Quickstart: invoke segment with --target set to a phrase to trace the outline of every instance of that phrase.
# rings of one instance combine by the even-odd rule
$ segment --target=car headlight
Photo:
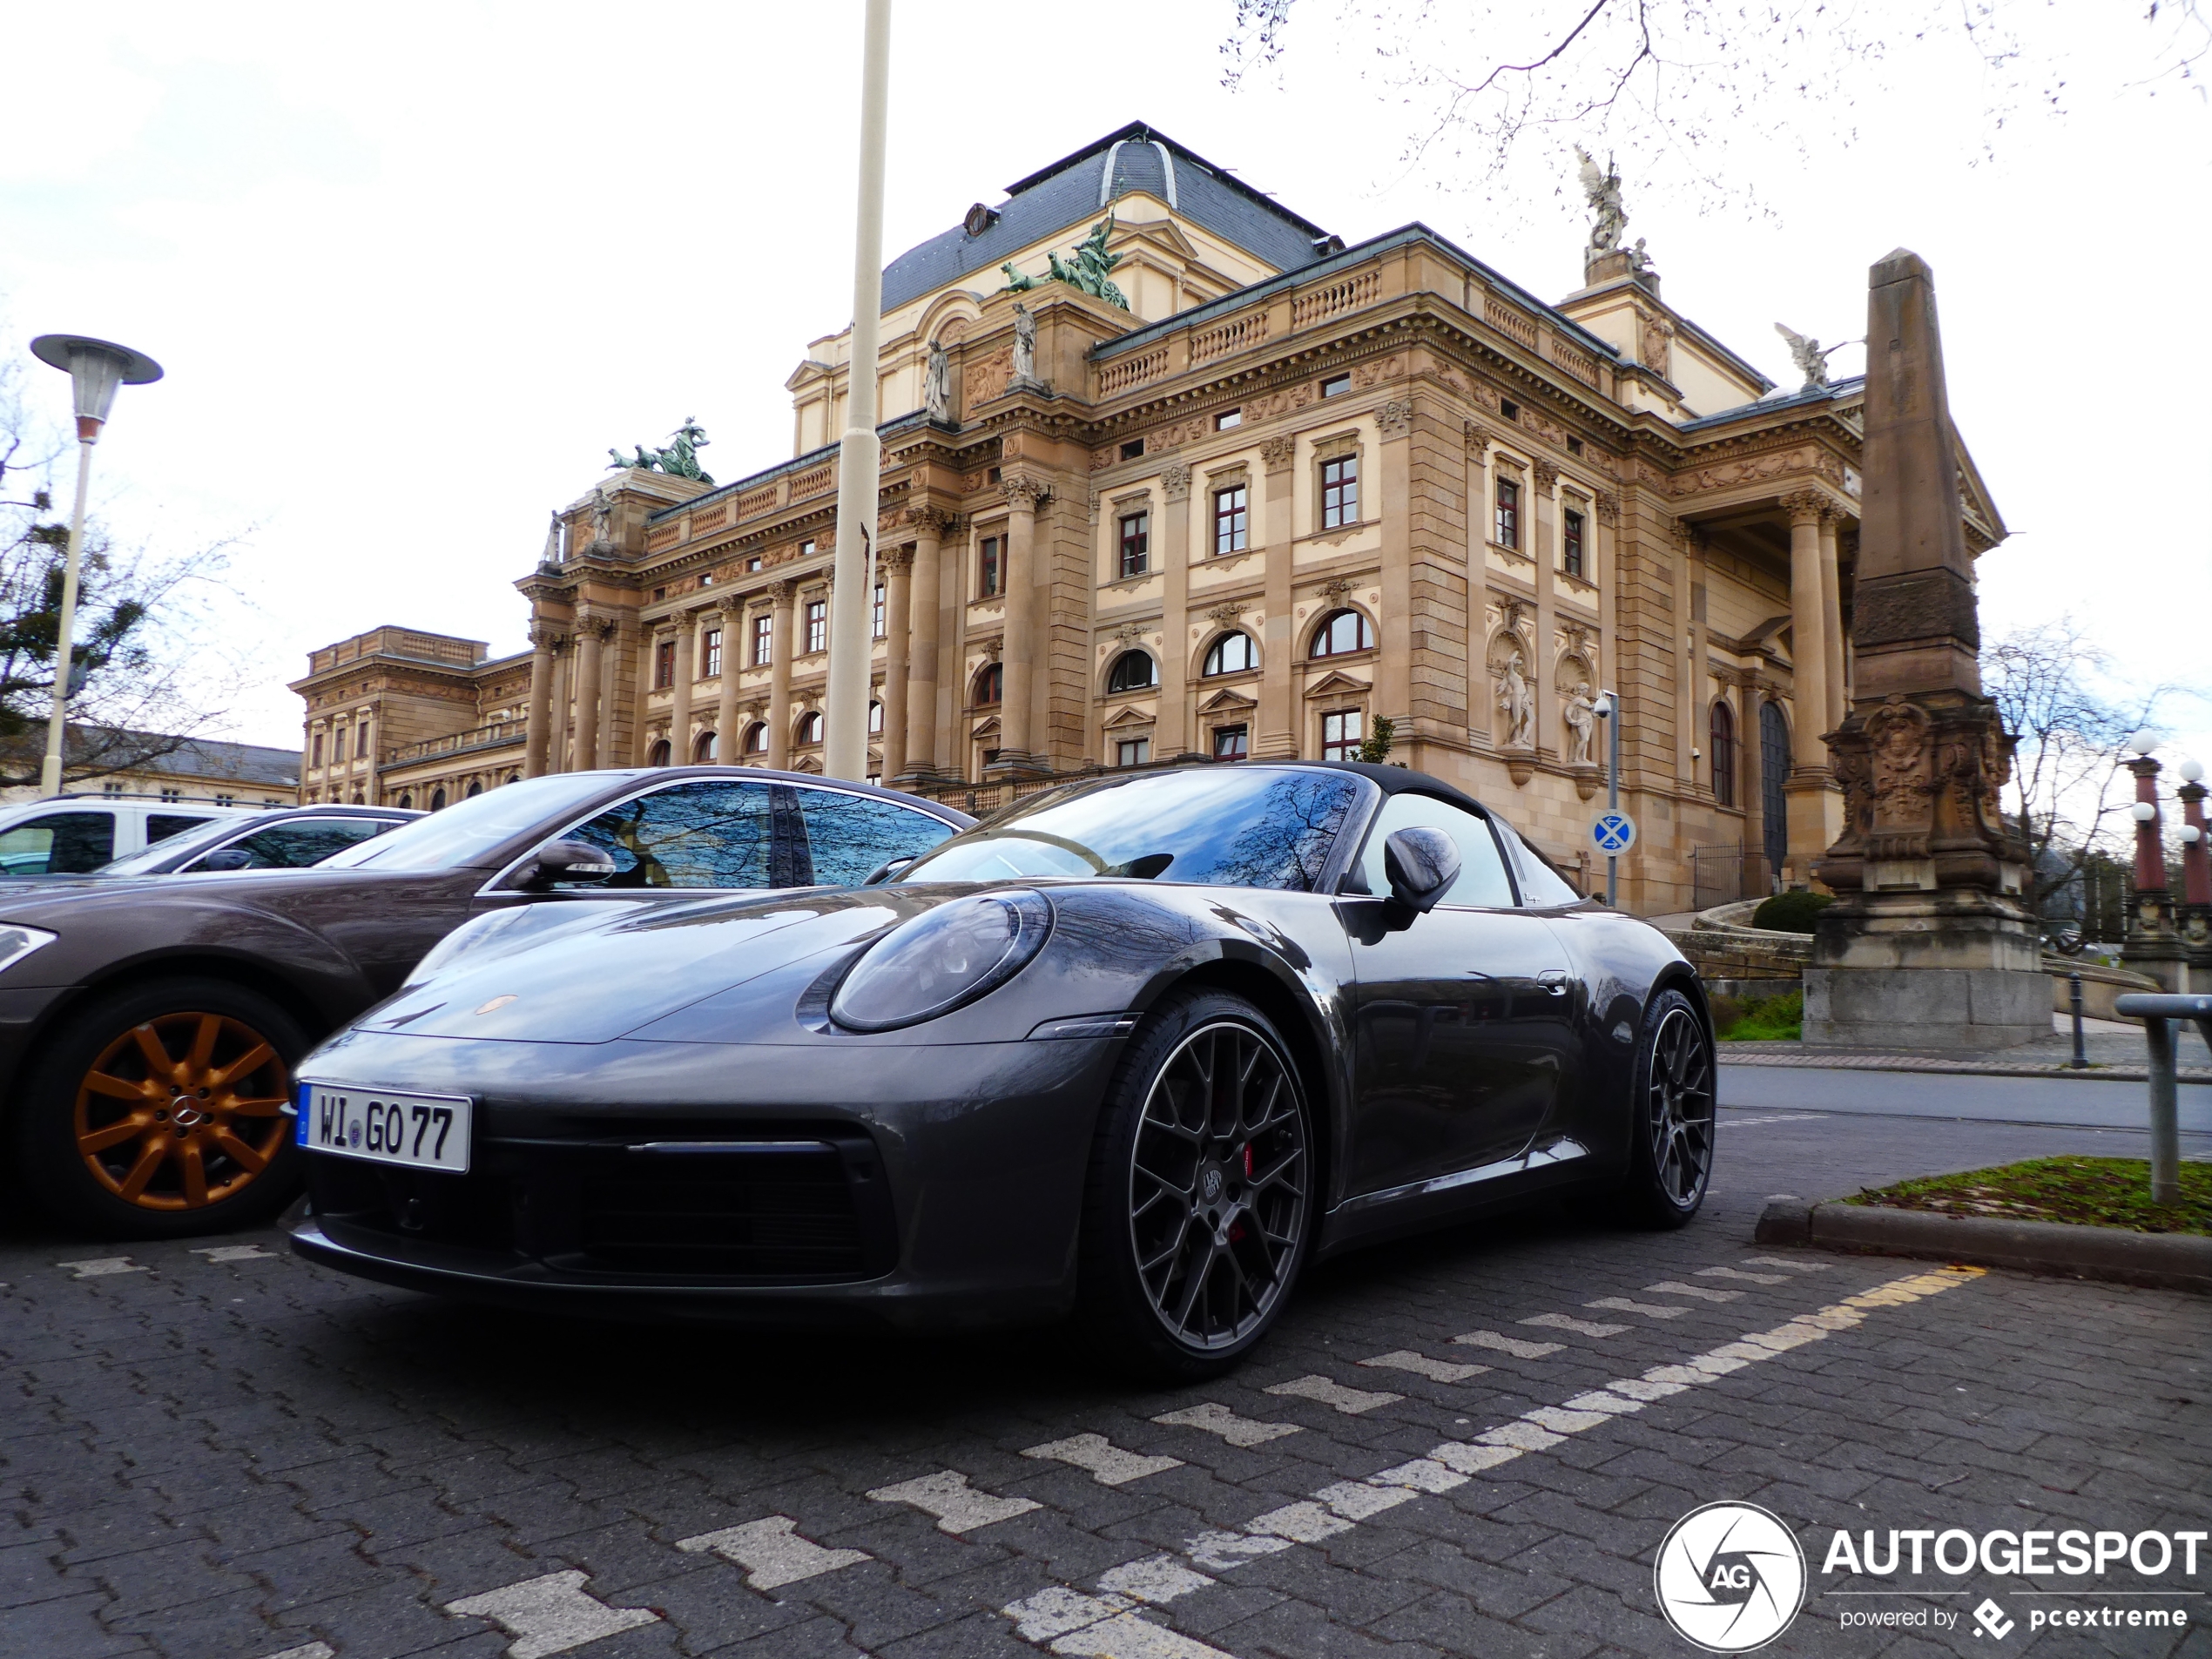
[[[830,1013],[839,1024],[859,1032],[878,1032],[914,1024],[948,1013],[1008,981],[1039,952],[1051,927],[1051,909],[1042,896],[1032,890],[969,895],[942,904],[897,928],[871,947],[845,976],[831,1001]]]
[[[52,942],[58,936],[51,932],[16,924],[0,924],[0,973],[13,967],[43,947]]]

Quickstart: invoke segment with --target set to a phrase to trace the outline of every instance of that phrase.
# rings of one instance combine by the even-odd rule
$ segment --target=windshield
[[[604,793],[613,779],[608,772],[553,774],[505,786],[413,821],[326,860],[320,868],[361,867],[388,871],[427,871],[461,868],[482,862],[504,843]]]
[[[1361,779],[1343,772],[1244,765],[1152,773],[1043,793],[943,844],[900,873],[900,881],[993,880],[1012,877],[1108,875],[1190,883],[1313,891],[1321,879],[1336,833],[1360,796]]]
[[[111,876],[157,873],[172,861],[201,851],[277,814],[233,815],[212,819],[154,842],[142,851],[102,866],[93,873]]]

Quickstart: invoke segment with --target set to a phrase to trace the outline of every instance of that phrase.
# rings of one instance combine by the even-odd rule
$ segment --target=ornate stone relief
[[[1263,462],[1270,475],[1285,471],[1292,465],[1296,453],[1296,439],[1290,435],[1280,435],[1264,440],[1260,448]]]
[[[1601,523],[1609,526],[1617,525],[1620,513],[1620,497],[1610,492],[1601,490],[1595,493],[1595,510]]]
[[[1385,402],[1378,412],[1377,419],[1381,434],[1386,439],[1406,436],[1410,431],[1414,408],[1409,400],[1393,399]]]
[[[1542,459],[1536,459],[1531,463],[1536,487],[1540,494],[1548,494],[1558,482],[1560,473],[1557,467]]]
[[[1175,462],[1162,469],[1161,479],[1164,498],[1170,503],[1188,500],[1191,473],[1188,465]]]

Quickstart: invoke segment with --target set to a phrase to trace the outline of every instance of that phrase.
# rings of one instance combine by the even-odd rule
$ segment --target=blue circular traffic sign
[[[1635,845],[1637,832],[1635,821],[1628,813],[1612,810],[1602,813],[1592,822],[1589,833],[1592,843],[1601,855],[1613,857],[1625,853]]]

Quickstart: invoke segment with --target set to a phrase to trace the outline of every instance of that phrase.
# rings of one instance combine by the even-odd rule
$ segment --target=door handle
[[[1564,996],[1569,991],[1570,975],[1564,970],[1553,969],[1545,971],[1539,975],[1539,982],[1551,995]]]

